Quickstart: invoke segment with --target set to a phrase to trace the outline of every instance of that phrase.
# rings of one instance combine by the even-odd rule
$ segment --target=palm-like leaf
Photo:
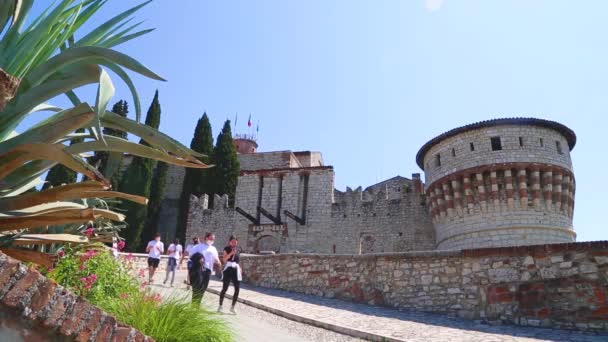
[[[203,168],[210,167],[199,160],[201,156],[168,136],[139,123],[141,107],[136,89],[128,72],[135,72],[154,80],[164,80],[138,61],[122,53],[112,50],[114,46],[149,33],[151,29],[136,30],[141,23],[132,23],[132,15],[151,1],[147,1],[119,14],[87,33],[81,33],[82,26],[105,5],[108,0],[58,0],[35,18],[28,19],[34,0],[0,0],[0,247],[6,252],[20,259],[48,265],[48,252],[55,250],[62,244],[88,243],[92,241],[111,241],[123,226],[124,215],[110,206],[114,198],[145,204],[147,200],[143,197],[112,191],[107,179],[118,166],[123,153],[128,153],[187,167]],[[114,86],[104,68],[110,70],[126,84],[133,97],[136,110],[136,120],[127,119],[105,110],[114,93]],[[29,189],[40,184],[39,177],[58,163],[86,176],[90,181],[59,186],[36,193],[27,193]],[[93,151],[109,151],[112,157],[104,176],[82,157]],[[138,136],[147,142],[147,146],[133,143],[123,139],[103,135],[103,127],[120,130]],[[50,112],[49,117],[32,125],[19,135],[15,130],[29,114],[38,111]],[[94,105],[82,101],[75,92],[75,88],[96,83],[98,89]],[[66,95],[75,107],[63,109],[49,103],[62,94]],[[90,222],[95,222],[95,232],[90,238],[82,237]],[[38,251],[18,249],[19,246],[38,246]],[[77,138],[85,140],[66,146],[65,143]],[[73,133],[79,129],[86,129],[89,133]]]

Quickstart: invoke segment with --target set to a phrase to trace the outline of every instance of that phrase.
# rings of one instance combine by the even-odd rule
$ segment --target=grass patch
[[[160,342],[185,341],[198,341],[221,342],[233,341],[234,337],[226,322],[217,315],[201,307],[190,305],[189,296],[178,296],[174,295],[161,301],[160,295],[151,295],[143,293],[133,298],[126,298],[120,301],[112,300],[99,303],[100,307],[111,313],[121,322],[135,327],[143,333]]]

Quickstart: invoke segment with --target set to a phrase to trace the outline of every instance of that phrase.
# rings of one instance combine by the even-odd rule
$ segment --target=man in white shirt
[[[177,267],[177,260],[180,259],[182,252],[182,247],[178,239],[174,239],[173,243],[169,245],[168,250],[167,248],[168,259],[166,273],[166,277],[163,283],[165,285],[169,277],[169,274],[172,273],[172,276],[170,286],[173,287],[174,280],[175,276],[175,272]]]
[[[154,239],[149,242],[145,251],[148,252],[148,254],[149,283],[153,283],[153,277],[154,273],[160,262],[161,255],[164,251],[164,244],[160,240],[160,234],[157,233],[154,238]]]
[[[204,260],[204,261],[200,270],[197,265],[193,264],[190,274],[191,285],[193,290],[193,303],[197,303],[200,304],[202,297],[208,286],[210,277],[214,273],[214,266],[216,265],[221,266],[217,250],[213,245],[215,240],[215,235],[211,233],[206,233],[204,239],[204,243],[194,246],[189,253],[191,258],[196,254],[201,254]]]

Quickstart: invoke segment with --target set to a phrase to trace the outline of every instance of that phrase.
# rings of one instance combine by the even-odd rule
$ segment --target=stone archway
[[[256,253],[263,252],[274,251],[272,252],[278,253],[280,250],[280,240],[277,238],[273,236],[269,235],[265,235],[256,240],[255,247],[255,249]]]

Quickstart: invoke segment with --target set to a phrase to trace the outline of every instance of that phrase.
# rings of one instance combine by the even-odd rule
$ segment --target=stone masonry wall
[[[456,170],[462,170],[492,163],[499,163],[524,162],[552,164],[572,171],[572,165],[568,144],[564,136],[552,129],[528,125],[505,125],[475,129],[461,133],[456,136],[448,138],[432,147],[424,156],[425,183],[430,185],[438,179],[452,173]],[[502,150],[492,151],[490,137],[501,137]],[[557,152],[556,141],[560,142],[562,153]],[[437,167],[435,160],[439,153],[441,165]],[[521,136],[523,146],[518,142]],[[471,142],[474,146],[474,151],[471,151]],[[543,139],[542,147],[539,139]]]
[[[35,324],[46,330],[49,340],[53,340],[96,341],[153,341],[153,339],[130,327],[117,322],[116,319],[90,303],[83,298],[72,293],[42,275],[36,270],[30,269],[18,261],[0,253],[0,310],[4,312],[11,312],[15,317],[19,317],[24,324]]]
[[[298,160],[291,151],[276,151],[272,152],[262,152],[246,154],[238,154],[241,170],[249,170],[272,169],[280,168],[301,167],[301,165]]]
[[[191,200],[187,238],[201,236],[208,231],[215,231],[217,242],[223,245],[232,233],[240,239],[244,251],[252,253],[269,250],[277,252],[354,253],[390,252],[416,250],[431,250],[435,248],[434,230],[426,208],[424,196],[412,189],[410,179],[396,178],[383,186],[364,191],[360,189],[334,193],[334,172],[329,166],[296,169],[260,170],[253,172],[242,172],[237,185],[235,208],[228,208],[226,199],[218,197],[213,208],[209,208],[206,195]],[[282,225],[275,224],[267,217],[256,212],[258,204],[272,215],[282,220]],[[253,217],[259,218],[260,224],[256,225],[235,210],[236,206]],[[284,209],[305,220],[303,225],[284,214]]]
[[[419,193],[414,193],[405,180],[401,185],[402,191],[391,191],[387,192],[383,189],[376,192],[374,188],[364,191],[359,188],[354,191],[350,190],[339,195],[339,202],[333,204],[331,214],[331,234],[339,238],[339,242],[336,246],[336,253],[371,253],[431,250],[435,250],[435,232],[429,215],[427,211],[424,197]]]
[[[292,254],[261,256],[245,255],[240,258],[246,282],[253,285],[399,308],[435,312],[496,323],[588,330],[608,331],[608,241],[575,243],[454,251],[356,255],[334,255]]]

